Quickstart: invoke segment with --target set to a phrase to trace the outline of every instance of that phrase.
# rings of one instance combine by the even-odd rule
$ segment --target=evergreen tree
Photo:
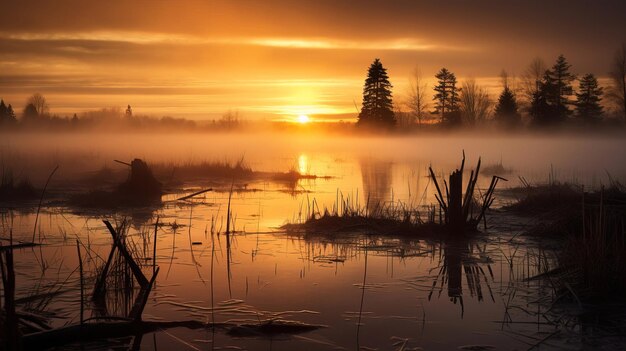
[[[551,124],[553,117],[554,113],[554,109],[548,104],[545,92],[540,86],[540,89],[534,92],[532,96],[530,108],[529,112],[533,119],[533,124],[538,125],[538,126]]]
[[[599,87],[597,79],[593,74],[587,74],[579,81],[579,91],[576,95],[577,99],[575,103],[576,107],[576,115],[584,121],[589,122],[595,122],[601,118],[603,111],[600,101],[602,100],[603,88]]]
[[[548,117],[546,122],[559,122],[565,120],[572,112],[568,107],[571,103],[568,97],[573,95],[573,89],[571,84],[577,77],[569,72],[571,66],[566,60],[564,56],[560,55],[552,68],[547,71],[545,75],[540,90],[542,90],[547,103],[550,107],[550,115],[544,117]]]
[[[12,124],[16,121],[15,114],[11,105],[5,105],[4,101],[0,99],[0,125],[3,125]]]
[[[392,101],[391,83],[389,81],[387,73],[379,59],[375,59],[368,69],[368,73],[363,90],[363,105],[358,117],[358,125],[368,125],[393,126],[397,123],[393,112]]]
[[[434,113],[439,114],[442,123],[457,124],[460,120],[460,115],[458,106],[460,101],[459,94],[460,89],[456,88],[456,79],[455,74],[449,71],[445,68],[442,68],[435,76],[438,80],[438,84],[434,88],[436,93],[433,98],[435,102],[435,109]]]
[[[513,92],[506,84],[504,89],[500,95],[495,110],[494,117],[497,122],[504,126],[511,127],[515,126],[520,124],[521,120],[521,115],[518,111],[518,106],[515,94]]]
[[[11,104],[9,104],[7,108],[7,117],[6,122],[11,123],[16,123],[17,121],[17,119],[14,111]]]
[[[3,123],[7,117],[8,111],[8,109],[3,100],[0,100],[0,123]]]

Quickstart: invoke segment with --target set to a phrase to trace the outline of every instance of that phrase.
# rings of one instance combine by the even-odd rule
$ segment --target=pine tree
[[[11,104],[9,104],[7,110],[7,117],[6,121],[10,123],[16,123],[17,121],[17,119],[13,108]]]
[[[579,91],[576,95],[577,99],[575,103],[576,107],[576,115],[584,121],[589,122],[594,122],[600,119],[603,112],[603,108],[600,104],[601,99],[602,101],[603,88],[599,87],[597,79],[593,74],[587,74],[579,81]]]
[[[456,86],[457,81],[454,73],[450,72],[446,68],[442,68],[435,76],[438,80],[438,84],[434,88],[436,93],[433,98],[435,102],[435,113],[440,115],[441,121],[443,123],[455,124],[461,121],[458,107],[460,99],[459,98],[459,90]]]
[[[397,123],[393,111],[391,85],[386,71],[379,59],[375,59],[368,69],[368,73],[363,90],[363,105],[358,117],[358,125],[368,125],[393,126]]]
[[[518,111],[518,106],[517,101],[515,95],[511,89],[506,85],[505,85],[504,89],[499,97],[498,102],[495,109],[494,117],[497,122],[504,126],[513,127],[520,124],[521,120],[521,115]]]
[[[564,56],[560,55],[551,69],[546,72],[541,88],[545,96],[547,104],[551,106],[551,116],[546,116],[550,122],[559,122],[564,120],[572,112],[568,107],[571,103],[568,97],[573,95],[573,89],[571,84],[577,77],[569,72],[571,66],[566,60]]]
[[[6,118],[7,118],[8,110],[3,100],[0,100],[0,123],[4,123]]]
[[[540,89],[534,92],[532,96],[529,112],[533,119],[533,124],[540,126],[544,126],[552,123],[554,113],[554,109],[548,104],[545,92],[540,86]]]

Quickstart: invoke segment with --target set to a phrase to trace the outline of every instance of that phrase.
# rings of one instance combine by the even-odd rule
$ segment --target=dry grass
[[[428,235],[442,232],[443,227],[440,222],[436,222],[435,207],[428,207],[421,210],[399,201],[393,201],[373,204],[367,199],[364,205],[361,204],[358,195],[354,198],[337,192],[337,199],[331,208],[324,207],[321,211],[315,199],[302,205],[298,214],[293,218],[292,223],[284,225],[283,228],[290,232],[298,232],[334,235],[343,232],[374,232],[378,234],[403,235]]]
[[[566,269],[567,274],[563,277],[563,281],[581,301],[601,302],[609,300],[626,300],[624,293],[626,286],[626,194],[623,187],[614,187],[587,195],[578,211],[581,224],[578,230],[569,233],[566,243],[560,258],[560,265]]]
[[[609,188],[585,193],[584,187],[565,183],[552,182],[548,185],[530,186],[514,190],[523,195],[517,203],[506,208],[519,213],[533,216],[539,219],[540,224],[530,230],[527,234],[535,236],[548,236],[562,240],[563,245],[559,257],[558,283],[562,291],[573,297],[579,302],[624,301],[626,298],[623,293],[626,288],[626,190],[621,184],[614,182]]]

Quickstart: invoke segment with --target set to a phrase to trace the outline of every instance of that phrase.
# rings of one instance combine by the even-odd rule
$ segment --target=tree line
[[[514,81],[504,70],[501,74],[501,91],[496,101],[492,101],[486,89],[473,79],[467,79],[460,85],[455,74],[445,67],[435,73],[436,84],[430,90],[420,71],[416,68],[411,81],[409,94],[404,104],[393,104],[392,87],[387,72],[380,59],[375,59],[368,70],[363,89],[363,104],[358,116],[358,126],[391,128],[395,126],[420,126],[425,124],[447,126],[475,126],[488,122],[504,128],[518,128],[525,124],[538,127],[559,126],[571,122],[588,126],[610,121],[626,122],[626,43],[616,53],[611,65],[610,86],[601,87],[596,76],[592,72],[577,76],[571,72],[571,66],[564,55],[559,55],[549,69],[541,59],[534,59],[519,80]],[[615,107],[611,112],[607,111],[607,106]]]
[[[20,129],[35,130],[39,129],[52,130],[120,130],[139,130],[143,129],[152,130],[156,129],[167,130],[229,130],[240,129],[246,124],[237,111],[226,111],[220,118],[206,121],[198,122],[189,119],[166,116],[159,118],[134,114],[130,104],[124,109],[118,107],[102,108],[97,110],[87,111],[71,116],[61,116],[50,113],[50,107],[46,98],[41,93],[35,93],[27,99],[26,104],[18,118],[11,104],[6,105],[4,100],[0,99],[0,130],[11,130]]]

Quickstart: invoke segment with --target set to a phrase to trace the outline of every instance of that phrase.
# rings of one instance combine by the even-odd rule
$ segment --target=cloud
[[[353,110],[352,99],[360,100],[362,80],[368,66],[375,57],[380,57],[388,70],[398,98],[414,66],[419,64],[425,76],[431,77],[442,66],[448,67],[459,76],[494,77],[503,67],[517,75],[533,57],[542,56],[549,64],[560,52],[567,56],[576,72],[592,72],[604,76],[613,51],[626,37],[626,26],[622,16],[626,11],[626,2],[614,0],[545,1],[462,0],[436,1],[399,0],[384,2],[372,0],[337,0],[295,1],[291,0],[135,1],[22,0],[3,3],[3,19],[0,23],[0,96],[19,102],[32,92],[44,91],[58,102],[55,108],[65,111],[77,108],[123,105],[130,99],[154,106],[184,106],[185,113],[214,113],[224,108],[239,108],[270,113],[311,109],[342,112]]]

